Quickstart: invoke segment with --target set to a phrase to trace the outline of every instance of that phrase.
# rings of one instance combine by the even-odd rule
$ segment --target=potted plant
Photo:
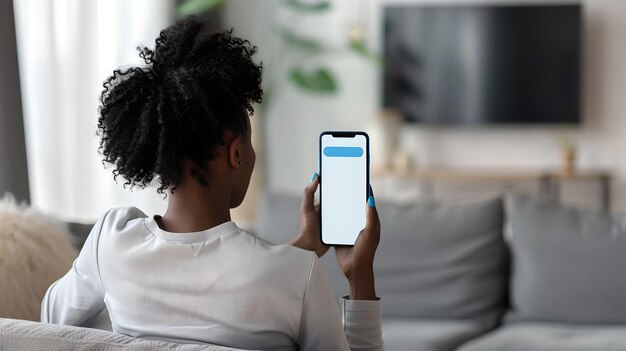
[[[559,142],[561,151],[562,161],[562,172],[567,175],[571,175],[575,173],[575,166],[577,146],[575,140],[569,135],[565,134],[561,134],[559,138]]]

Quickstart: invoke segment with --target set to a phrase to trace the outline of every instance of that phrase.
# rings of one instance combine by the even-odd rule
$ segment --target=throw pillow
[[[484,320],[489,325],[495,324],[505,309],[506,290],[508,275],[508,254],[503,238],[503,202],[499,198],[485,201],[462,202],[449,200],[418,200],[408,206],[384,202],[378,208],[382,228],[380,244],[375,261],[375,268],[377,293],[385,299],[384,312],[386,316]]]
[[[54,219],[25,206],[19,205],[9,196],[5,196],[0,203],[0,317],[40,321],[40,306],[46,291],[51,284],[69,270],[73,261],[77,256],[77,252],[72,243],[71,236],[65,225]]]
[[[501,199],[468,202],[423,200],[417,199],[410,203],[402,202],[376,201],[381,223],[381,240],[375,260],[375,274],[377,294],[384,299],[384,313],[386,317],[456,318],[480,320],[492,325],[496,322],[506,307],[505,299],[508,276],[508,256],[502,233],[503,223],[503,208]],[[286,243],[298,233],[300,197],[285,194],[267,193],[263,198],[257,229],[261,236],[277,243]],[[334,293],[337,298],[348,293],[348,285],[339,268],[332,249],[321,260],[329,276]]]
[[[603,213],[565,207],[520,196],[510,196],[509,200],[512,235],[510,244],[512,253],[511,299],[512,309],[507,320],[522,320],[570,322],[585,323],[626,323],[626,276],[623,271],[626,266],[626,218]]]

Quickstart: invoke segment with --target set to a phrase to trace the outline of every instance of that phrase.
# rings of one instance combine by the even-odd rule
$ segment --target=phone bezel
[[[323,183],[322,152],[322,139],[324,135],[331,135],[332,137],[343,138],[353,138],[359,135],[363,135],[366,140],[365,150],[366,158],[366,172],[365,199],[364,206],[368,200],[370,188],[370,167],[369,136],[366,132],[360,131],[325,131],[320,134],[319,139],[318,156],[320,183],[319,182],[320,190],[320,239],[323,244],[331,246],[341,246],[350,247],[355,245],[326,243],[323,239],[322,228],[322,224],[323,218],[321,208],[323,205],[322,191]]]

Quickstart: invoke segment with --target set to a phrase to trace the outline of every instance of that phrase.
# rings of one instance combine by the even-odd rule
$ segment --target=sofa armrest
[[[140,339],[106,331],[94,329],[50,324],[20,320],[0,318],[0,344],[3,350],[25,351],[30,350],[94,350],[111,351],[134,350],[144,351],[153,350],[186,351],[242,351],[238,349],[206,344],[178,344],[160,341]]]

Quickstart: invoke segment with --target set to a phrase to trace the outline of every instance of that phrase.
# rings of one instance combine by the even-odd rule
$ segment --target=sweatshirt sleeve
[[[376,300],[351,300],[345,295],[341,300],[342,319],[345,327],[346,336],[352,351],[363,350],[380,351],[384,350],[381,326],[382,308],[382,302],[380,299]]]
[[[104,299],[104,291],[100,277],[98,263],[98,245],[103,224],[108,212],[95,224],[86,240],[78,257],[73,263],[72,267],[65,275],[50,286],[47,291],[42,302],[41,311],[41,321],[47,323],[80,326],[88,322],[105,308]]]
[[[313,260],[309,279],[305,293],[302,310],[299,335],[297,341],[301,351],[335,350],[340,351],[370,350],[383,351],[380,314],[380,307],[381,301],[342,301],[343,321],[336,303],[326,273],[317,256],[313,253]]]

